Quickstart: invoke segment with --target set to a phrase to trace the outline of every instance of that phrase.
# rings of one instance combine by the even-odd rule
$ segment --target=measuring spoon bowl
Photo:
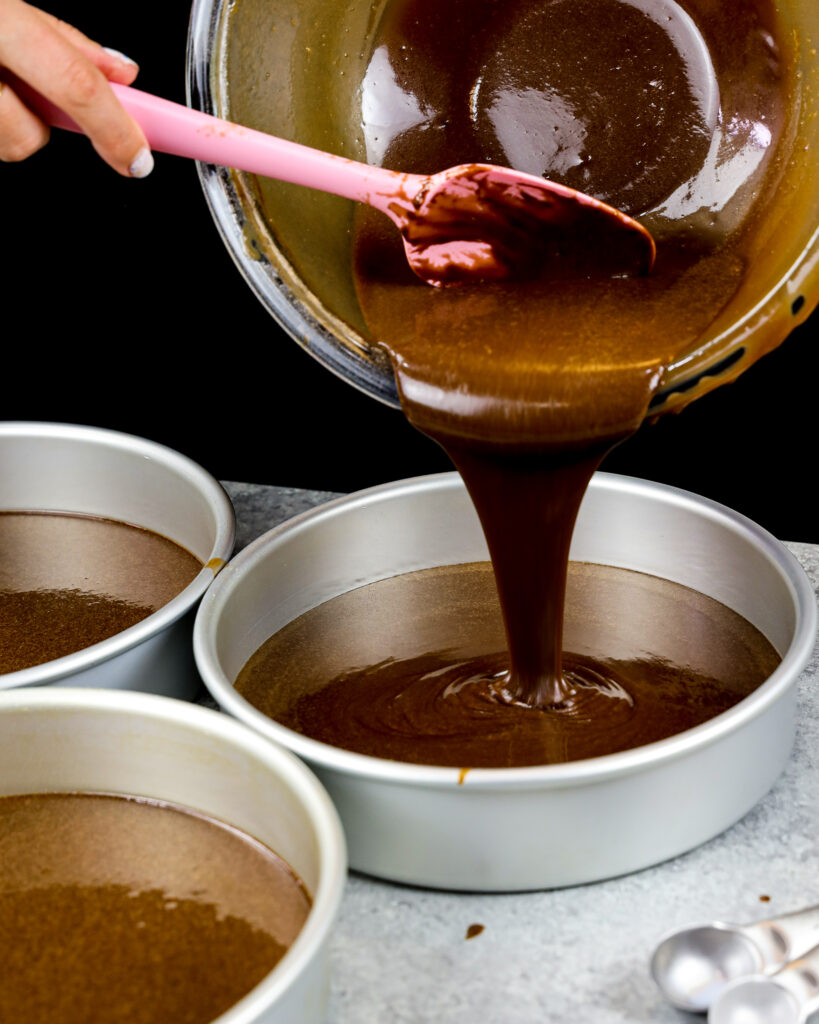
[[[772,976],[756,976],[735,981],[727,986],[711,1006],[708,1017],[708,1024],[804,1024],[819,1007],[819,944],[802,956],[793,960]]]
[[[806,1019],[803,1009],[794,995],[770,979],[759,977],[737,980],[724,989],[709,1011],[707,1024],[802,1024]]]
[[[729,979],[752,975],[764,967],[759,949],[743,932],[730,925],[715,923],[677,932],[663,940],[657,948],[650,963],[652,976],[666,999],[678,1009],[695,1012],[705,1012]]]
[[[717,922],[689,927],[670,933],[658,944],[651,961],[651,973],[664,996],[674,1007],[691,1012],[705,1012],[730,981],[748,976],[773,973],[789,962],[808,953],[819,942],[819,907],[812,906],[801,910],[744,926]]]

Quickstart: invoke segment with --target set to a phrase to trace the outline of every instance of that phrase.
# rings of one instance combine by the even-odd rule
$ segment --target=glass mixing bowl
[[[349,0],[342,5],[328,0],[194,0],[188,51],[189,100],[192,105],[243,124],[359,160],[366,160],[358,89],[371,54],[374,33],[387,0]],[[199,172],[210,208],[229,251],[256,295],[294,339],[330,369],[365,392],[389,404],[399,405],[393,374],[385,352],[369,340],[353,287],[350,250],[354,204],[331,195],[203,164]],[[780,11],[794,48],[794,98],[776,157],[778,180],[775,202],[764,212],[742,284],[706,333],[668,368],[650,409],[650,415],[678,408],[740,372],[780,342],[819,302],[819,56],[819,4],[814,0],[779,0]]]

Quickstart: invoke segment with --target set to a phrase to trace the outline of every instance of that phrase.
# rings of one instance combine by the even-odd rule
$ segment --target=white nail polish
[[[148,176],[154,168],[154,158],[149,148],[143,147],[138,153],[130,165],[129,170],[132,177],[137,178],[143,178]]]
[[[136,62],[120,51],[116,49],[108,47],[102,48],[110,55],[123,63],[134,66],[138,66]]]

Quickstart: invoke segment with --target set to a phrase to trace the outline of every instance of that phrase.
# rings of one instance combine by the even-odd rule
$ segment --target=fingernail
[[[132,177],[137,178],[145,178],[150,174],[154,167],[154,159],[149,148],[143,147],[138,153],[130,165],[129,170]]]
[[[123,63],[134,66],[138,66],[136,62],[120,51],[109,47],[104,47],[105,52]]]

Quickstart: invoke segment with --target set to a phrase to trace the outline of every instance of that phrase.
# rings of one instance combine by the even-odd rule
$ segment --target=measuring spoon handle
[[[819,1008],[819,944],[802,956],[787,964],[782,970],[771,976],[771,980],[792,993],[799,1003],[802,1009],[802,1015],[801,1020],[805,1020],[815,1009]]]
[[[819,947],[819,905],[817,905],[745,926],[742,930],[760,949],[765,960],[767,971],[777,970],[787,963],[803,957],[810,952],[815,953],[814,947]]]

